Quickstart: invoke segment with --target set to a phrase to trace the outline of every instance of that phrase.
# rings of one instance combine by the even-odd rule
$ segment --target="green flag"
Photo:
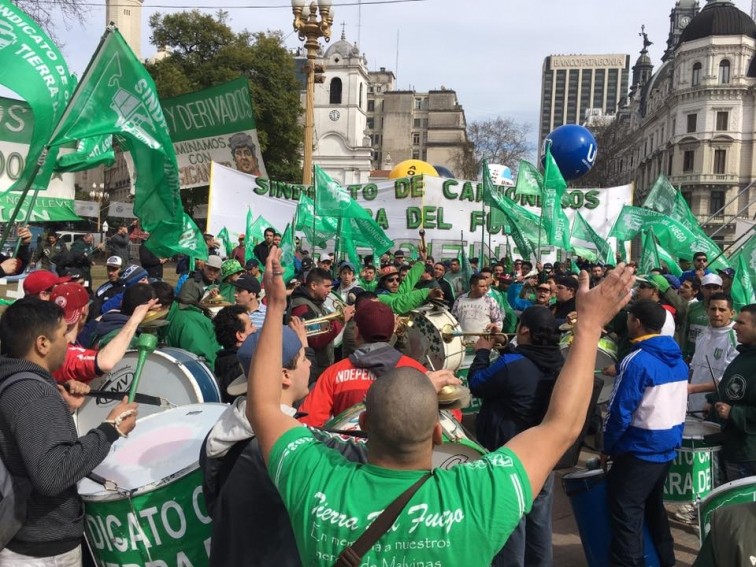
[[[23,189],[30,181],[36,169],[36,164],[71,96],[73,89],[69,71],[61,53],[41,28],[22,10],[8,0],[0,0],[0,84],[12,90],[25,99],[31,108],[34,119],[34,129],[22,173],[12,186],[11,190]],[[51,176],[57,150],[52,150],[44,166],[33,181],[32,189],[46,189]]]
[[[536,167],[530,163],[524,160],[520,160],[518,171],[515,193],[517,196],[526,195],[540,196],[543,185],[543,177]]]
[[[572,244],[571,247],[572,251],[579,256],[591,262],[596,262],[598,259],[597,253],[591,249],[578,246]]]
[[[622,240],[618,239],[616,241],[616,254],[619,259],[619,261],[623,262],[627,262],[628,260],[627,256],[627,252],[625,244]]]
[[[660,174],[643,203],[642,207],[651,209],[666,214],[671,214],[674,208],[677,191],[663,174]]]
[[[254,223],[254,219],[251,208],[249,206],[248,209],[246,218],[246,222],[245,239],[244,241],[245,245],[245,261],[255,258],[253,250],[255,245],[252,233]]]
[[[51,139],[51,145],[57,145],[97,136],[117,135],[119,143],[133,160],[133,175],[135,179],[134,211],[145,231],[151,234],[145,245],[160,258],[184,253],[192,257],[207,258],[207,250],[202,234],[184,210],[181,202],[179,176],[175,152],[153,80],[117,31],[109,27],[80,82]]]
[[[596,248],[597,253],[593,255],[604,263],[614,265],[614,254],[610,246],[606,240],[598,235],[593,228],[584,218],[579,211],[576,211],[572,227],[571,237],[587,242],[592,243]],[[581,256],[585,257],[582,253]]]
[[[718,246],[708,238],[704,238],[688,229],[685,225],[665,214],[649,209],[625,205],[610,232],[608,236],[614,236],[621,240],[628,241],[638,235],[642,230],[650,227],[665,250],[676,257],[691,260],[695,252],[702,251],[712,258],[719,256],[721,252]],[[709,267],[713,269],[728,267],[728,262],[724,257],[720,257]]]
[[[488,165],[488,161],[484,158],[482,169],[482,197],[484,205],[495,206],[494,194],[495,190],[492,182]]]
[[[323,170],[318,165],[314,165],[315,208],[318,215],[339,217],[345,213],[350,204],[351,198],[349,194]]]
[[[30,220],[32,222],[49,222],[80,221],[84,220],[76,214],[74,210],[75,204],[73,199],[66,199],[38,196],[34,204]],[[21,197],[21,193],[17,192],[6,192],[0,195],[0,222],[8,222],[11,214]],[[20,217],[25,219],[31,199],[26,199],[20,210]]]
[[[739,311],[745,306],[755,302],[754,291],[751,275],[752,264],[749,266],[744,255],[740,255],[735,266],[735,273],[732,284],[731,293],[735,310]]]
[[[264,241],[264,231],[268,228],[273,228],[274,232],[278,232],[276,228],[260,214],[248,230],[252,237],[253,242],[253,246],[260,242]]]
[[[112,144],[112,135],[106,135],[87,138],[77,141],[76,150],[72,153],[58,156],[54,169],[57,172],[73,172],[91,169],[103,165],[108,168],[115,163],[116,159]]]
[[[315,215],[320,216],[330,216],[341,220],[340,228],[352,235],[355,245],[359,245],[374,249],[379,255],[393,247],[393,242],[375,221],[370,213],[349,196],[350,195],[326,174],[321,168],[315,165]]]
[[[316,246],[325,247],[329,239],[338,232],[338,218],[322,216],[314,217],[314,202],[303,191],[300,196],[295,217],[296,224],[294,230],[303,232],[310,243]]]
[[[569,236],[570,232],[569,222],[560,202],[566,190],[567,185],[551,153],[549,143],[546,148],[543,186],[541,203],[542,207],[541,213],[544,227],[546,231],[548,244],[566,250],[570,248]]]
[[[661,269],[661,263],[657,251],[656,243],[654,238],[652,229],[643,230],[641,234],[642,251],[638,269],[639,273],[645,275],[650,273],[654,269]]]
[[[230,257],[233,251],[233,247],[231,242],[227,228],[224,226],[218,233],[218,237],[222,243],[227,257]]]
[[[666,265],[667,268],[670,273],[676,276],[680,276],[683,272],[679,265],[679,262],[661,246],[656,243],[657,255],[662,264]]]
[[[295,248],[294,243],[294,231],[291,223],[288,223],[283,233],[280,244],[282,252],[281,260],[281,264],[284,272],[283,277],[285,284],[295,277],[295,265],[294,260],[295,256],[294,252]]]
[[[756,234],[754,234],[731,256],[730,261],[732,265],[735,265],[741,255],[745,259],[745,263],[749,268],[749,272],[752,282],[756,282]]]

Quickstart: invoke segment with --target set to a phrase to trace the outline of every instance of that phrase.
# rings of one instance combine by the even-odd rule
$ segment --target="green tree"
[[[273,179],[294,182],[301,181],[300,151],[302,136],[302,128],[297,120],[302,112],[299,95],[300,87],[295,75],[293,59],[283,44],[282,32],[235,32],[229,27],[227,12],[219,11],[213,16],[194,11],[169,14],[154,13],[150,18],[151,42],[162,51],[168,52],[167,56],[147,65],[148,69],[155,81],[161,97],[170,97],[202,89],[235,79],[241,75],[247,76],[255,110],[259,141],[268,174]]]

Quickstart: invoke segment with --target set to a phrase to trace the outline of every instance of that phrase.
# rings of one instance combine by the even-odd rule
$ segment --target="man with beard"
[[[273,241],[276,233],[274,228],[268,226],[264,231],[264,240],[258,244],[253,248],[253,254],[258,259],[261,264],[265,264],[269,249],[273,245]]]
[[[476,355],[469,372],[469,383],[472,394],[482,399],[482,405],[476,423],[477,440],[489,450],[494,451],[511,440],[516,435],[541,423],[546,413],[555,381],[564,363],[559,347],[559,336],[554,317],[548,309],[542,306],[532,306],[522,312],[516,332],[517,346],[509,350],[490,365],[490,352],[495,342],[486,337],[479,338],[475,345]],[[534,500],[531,512],[524,517],[492,562],[493,566],[526,565],[531,566],[552,565],[551,515],[554,475],[553,471],[548,477],[541,491]]]
[[[60,241],[58,235],[55,231],[50,231],[47,236],[46,241],[43,245],[39,245],[36,250],[32,259],[32,264],[39,262],[42,270],[55,271],[55,267],[51,259],[57,256],[68,252],[66,244]]]
[[[433,274],[443,293],[443,301],[449,310],[453,306],[454,300],[454,294],[451,285],[445,277],[446,272],[446,268],[442,262],[436,262],[433,266],[434,272]]]

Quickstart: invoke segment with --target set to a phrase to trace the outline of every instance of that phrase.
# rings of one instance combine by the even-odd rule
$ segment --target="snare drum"
[[[693,502],[708,495],[714,488],[718,470],[718,454],[722,446],[706,441],[705,436],[721,432],[721,427],[717,424],[687,417],[684,427],[682,446],[677,449],[676,456],[668,472],[664,487],[664,499],[668,501],[687,502]]]
[[[448,309],[437,305],[429,305],[416,309],[411,312],[412,329],[418,332],[428,340],[429,345],[424,358],[419,361],[431,370],[447,369],[455,372],[463,363],[465,355],[465,348],[462,337],[451,337],[449,343],[442,338],[442,329],[451,328],[456,332],[461,332],[458,322]]]
[[[195,355],[179,348],[161,347],[150,354],[145,362],[139,386],[139,393],[163,398],[169,402],[171,407],[204,402],[221,402],[221,397],[219,388],[211,370]],[[128,351],[111,372],[92,381],[90,385],[93,390],[128,392],[132,382],[138,357],[138,351]],[[81,436],[100,424],[120,401],[89,397],[77,412],[76,417],[78,431]],[[168,408],[140,403],[139,416],[142,417],[164,411]]]
[[[461,425],[448,410],[439,410],[439,421],[442,427],[443,437],[442,445],[434,447],[432,458],[433,468],[449,469],[458,464],[476,460],[485,455],[487,451],[468,437]],[[364,404],[357,404],[343,412],[326,423],[324,429],[339,431],[359,431],[359,415],[365,408]]]
[[[208,565],[211,531],[211,519],[206,512],[202,488],[203,475],[198,463],[199,452],[205,437],[227,407],[223,404],[196,404],[181,407],[139,419],[129,438],[121,438],[114,443],[108,456],[93,472],[108,481],[107,488],[87,478],[79,482],[79,493],[84,501],[86,538],[98,565]]]
[[[597,355],[595,369],[600,370],[617,362],[617,357],[618,351],[616,342],[608,336],[602,336],[599,340],[597,347]],[[602,404],[609,402],[613,389],[616,377],[600,375],[604,382],[604,386],[598,396],[597,403]],[[571,346],[574,336],[572,332],[566,332],[561,337],[559,345],[562,355],[566,358]]]

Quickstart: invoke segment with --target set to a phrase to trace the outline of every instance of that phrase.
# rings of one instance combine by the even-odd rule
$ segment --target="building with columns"
[[[635,182],[634,202],[640,204],[661,172],[665,174],[674,186],[679,187],[693,212],[713,239],[724,246],[735,240],[737,219],[752,219],[756,213],[756,189],[748,187],[756,177],[756,149],[754,137],[756,130],[756,22],[728,0],[710,0],[701,10],[696,0],[678,0],[671,11],[668,47],[656,71],[646,53],[647,37],[635,66],[628,104],[618,115],[614,138],[621,141],[613,150],[610,167],[614,184]]]

